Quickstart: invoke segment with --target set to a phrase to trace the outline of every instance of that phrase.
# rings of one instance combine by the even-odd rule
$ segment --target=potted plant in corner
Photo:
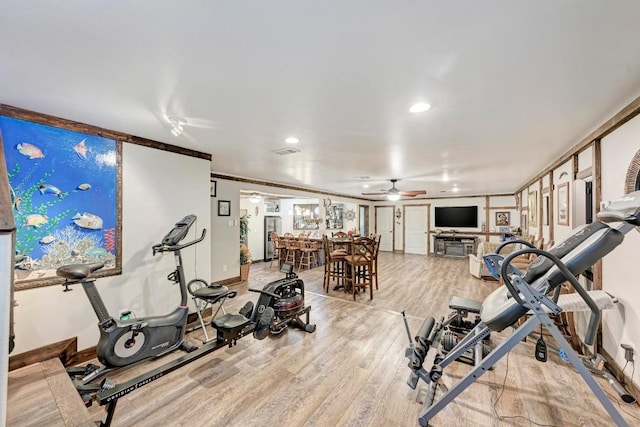
[[[244,244],[240,244],[240,278],[242,282],[248,280],[250,265],[252,261],[251,252],[250,254],[249,248]]]

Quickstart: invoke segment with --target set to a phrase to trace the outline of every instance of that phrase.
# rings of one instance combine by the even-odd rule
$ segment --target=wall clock
[[[349,209],[345,211],[344,216],[347,221],[351,221],[355,220],[356,215],[354,210],[353,209]]]

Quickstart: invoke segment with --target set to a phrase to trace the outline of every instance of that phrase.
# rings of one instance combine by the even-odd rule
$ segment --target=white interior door
[[[376,233],[381,235],[380,250],[383,251],[393,251],[393,241],[394,237],[393,232],[393,207],[376,207]]]
[[[428,236],[427,232],[428,222],[428,206],[405,206],[405,219],[404,223],[405,227],[405,238],[404,249],[405,253],[426,255],[428,252]]]

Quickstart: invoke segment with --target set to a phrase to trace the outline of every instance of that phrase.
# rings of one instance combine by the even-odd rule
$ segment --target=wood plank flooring
[[[321,267],[300,273],[306,287],[306,303],[312,306],[311,319],[318,327],[312,335],[292,328],[280,335],[258,341],[249,336],[241,339],[235,347],[219,350],[120,399],[113,426],[255,426],[260,425],[307,426],[415,426],[422,405],[415,402],[417,394],[406,385],[409,372],[404,352],[408,343],[400,312],[405,310],[414,333],[426,315],[440,316],[448,314],[448,302],[451,295],[481,299],[496,287],[496,283],[479,281],[468,273],[468,261],[386,253],[380,253],[379,289],[369,301],[368,292],[359,294],[356,301],[342,291],[323,291]],[[472,425],[487,426],[533,426],[529,419],[541,424],[560,426],[604,426],[614,424],[576,372],[550,351],[548,363],[535,362],[532,342],[526,342],[514,349],[503,359],[432,420],[432,426]],[[266,263],[252,265],[248,287],[259,288],[282,276],[275,265],[270,269]],[[108,377],[119,381],[130,378],[182,354],[178,352],[139,367],[123,369]],[[226,304],[228,312],[236,312],[247,300],[255,301],[256,294],[247,292],[247,283],[233,287],[240,295]],[[441,388],[449,387],[471,368],[455,362],[445,370]],[[640,412],[636,405],[621,404],[629,425],[640,425]],[[95,407],[90,409],[96,420],[102,416],[102,409]],[[617,396],[605,382],[600,382],[617,403]],[[195,343],[202,332],[193,332],[189,338]],[[492,341],[499,342],[504,334],[492,334]],[[496,413],[511,417],[500,420]]]
[[[7,425],[12,426],[80,426],[84,427],[95,426],[89,414],[75,388],[71,382],[61,362],[57,359],[51,359],[40,363],[35,363],[11,372],[8,386],[7,413]]]

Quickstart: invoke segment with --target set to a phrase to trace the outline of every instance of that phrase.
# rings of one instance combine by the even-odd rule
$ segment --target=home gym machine
[[[470,332],[445,356],[437,354],[430,369],[423,367],[426,356],[433,343],[432,331],[436,322],[432,316],[426,317],[414,340],[411,336],[405,316],[405,326],[411,342],[405,352],[411,371],[408,381],[410,388],[415,389],[421,380],[428,386],[428,392],[419,419],[419,424],[424,426],[445,407],[525,338],[539,327],[544,326],[557,342],[566,359],[575,368],[617,426],[628,425],[579,357],[571,347],[547,313],[555,316],[564,310],[558,303],[562,284],[568,282],[591,313],[584,341],[588,346],[593,344],[601,317],[600,307],[578,281],[576,277],[617,247],[624,240],[624,235],[640,225],[640,191],[631,193],[602,209],[598,215],[600,221],[578,227],[570,235],[547,252],[538,249],[528,248],[508,254],[500,264],[500,275],[504,281],[504,285],[492,292],[482,303],[479,324]],[[524,314],[530,314],[529,318],[509,335],[465,376],[435,401],[436,386],[446,367],[492,331],[499,332],[514,325]],[[521,276],[510,273],[510,263],[516,256],[529,253],[539,255]],[[540,356],[536,345],[536,359],[546,360],[546,353]],[[614,228],[608,225],[611,221],[621,223]]]
[[[181,250],[201,242],[207,233],[205,229],[197,240],[183,244],[179,244],[186,236],[190,228],[196,220],[196,215],[188,215],[175,225],[173,229],[163,238],[161,243],[152,246],[152,255],[170,252],[175,254],[176,269],[167,276],[168,281],[179,284],[181,297],[179,306],[173,311],[165,315],[140,318],[114,318],[108,311],[95,284],[96,279],[89,276],[104,266],[101,262],[89,264],[74,264],[62,266],[57,269],[57,275],[66,279],[63,284],[64,292],[71,291],[70,285],[81,284],[97,317],[100,336],[96,349],[96,355],[103,367],[92,366],[68,368],[68,373],[75,378],[74,382],[80,393],[94,391],[95,387],[86,385],[111,370],[130,365],[145,359],[156,358],[179,348],[188,352],[197,348],[183,340],[188,316],[187,293]]]
[[[189,286],[196,282],[203,284],[203,279],[194,279],[186,285],[180,250],[204,240],[206,230],[195,240],[181,245],[177,244],[185,238],[196,217],[190,214],[175,225],[160,243],[152,247],[153,254],[173,251],[176,261],[176,270],[167,277],[180,285],[182,303],[175,311],[165,316],[151,317],[127,320],[114,319],[109,314],[96,289],[92,273],[102,268],[102,263],[69,265],[58,268],[58,275],[67,279],[63,285],[68,292],[70,285],[81,283],[99,319],[100,339],[96,350],[99,360],[106,366],[98,371],[86,372],[86,368],[68,368],[69,372],[83,377],[74,382],[88,407],[94,398],[100,405],[106,405],[106,415],[100,426],[110,426],[114,416],[118,399],[147,384],[220,348],[234,346],[241,337],[251,334],[259,341],[271,334],[280,334],[289,326],[295,326],[309,333],[315,332],[316,325],[309,323],[310,306],[306,306],[304,300],[304,283],[294,272],[291,264],[283,264],[280,271],[285,273],[285,278],[269,283],[262,289],[248,289],[260,294],[257,303],[247,302],[238,314],[226,313],[222,316],[213,318],[211,324],[218,332],[215,340],[198,348],[184,341],[184,334],[187,318],[187,293],[189,288],[194,298],[222,305],[226,299],[235,297],[237,292],[220,285]],[[166,364],[125,382],[121,383],[105,378],[97,384],[89,382],[110,370],[148,359],[158,357],[180,347],[185,348],[189,353]],[[306,322],[301,319],[301,315],[306,315]]]

